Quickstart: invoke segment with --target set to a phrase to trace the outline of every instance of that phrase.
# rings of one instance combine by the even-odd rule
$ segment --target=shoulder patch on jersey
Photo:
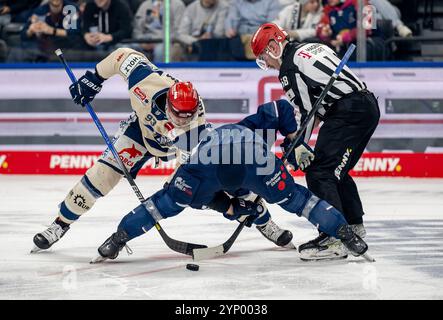
[[[135,68],[143,61],[143,62],[147,62],[147,60],[142,56],[138,54],[131,53],[122,63],[120,67],[120,72],[126,76],[127,78]]]
[[[173,199],[177,202],[182,204],[187,205],[191,204],[197,192],[198,188],[200,184],[200,180],[197,178],[186,173],[175,177],[173,181],[171,191]]]

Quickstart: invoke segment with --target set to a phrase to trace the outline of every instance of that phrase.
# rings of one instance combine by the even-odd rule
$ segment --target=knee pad
[[[118,183],[121,179],[122,175],[117,172],[112,168],[105,164],[101,162],[97,162],[89,169],[87,171],[85,175],[87,180],[86,179],[86,184],[91,191],[101,196],[107,195]]]
[[[72,223],[89,210],[95,203],[97,199],[106,195],[117,184],[121,177],[119,174],[109,167],[101,163],[97,163],[92,167],[90,168],[82,178],[70,191],[64,200],[60,205],[59,215],[60,219],[66,223]]]
[[[124,230],[128,234],[129,240],[139,236],[148,231],[157,223],[152,216],[148,211],[144,204],[141,204],[125,216],[121,221],[118,227],[118,230]]]
[[[292,213],[296,213],[299,216],[301,216],[307,202],[313,195],[308,189],[300,185],[294,183],[294,187],[288,195],[287,197],[277,203],[284,209]]]

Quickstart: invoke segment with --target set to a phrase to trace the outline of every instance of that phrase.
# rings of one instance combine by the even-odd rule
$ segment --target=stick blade
[[[195,261],[199,261],[213,258],[215,257],[224,255],[225,251],[223,245],[219,245],[219,246],[208,248],[204,248],[194,249],[192,253],[193,260]]]

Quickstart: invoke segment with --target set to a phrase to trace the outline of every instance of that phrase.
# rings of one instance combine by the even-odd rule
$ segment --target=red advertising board
[[[0,174],[83,174],[99,157],[101,153],[88,151],[83,152],[79,151],[74,152],[64,151],[4,151],[0,150]],[[352,176],[373,177],[443,177],[443,153],[365,153],[352,171]],[[155,167],[154,161],[148,161],[139,174],[146,175],[167,175],[173,172],[174,162],[162,163],[157,167]],[[302,175],[301,171],[297,171],[296,175]]]

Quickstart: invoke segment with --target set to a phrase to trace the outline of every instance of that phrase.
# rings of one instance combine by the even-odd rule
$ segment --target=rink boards
[[[72,152],[74,151],[8,151],[4,152],[0,151],[0,174],[83,174],[100,157],[100,152],[94,151]],[[353,176],[370,177],[415,177],[432,178],[443,177],[443,153],[365,153],[351,172]],[[144,175],[168,175],[172,173],[175,167],[175,161],[171,161],[166,163],[161,162],[156,168],[155,163],[152,158],[143,167],[139,174]],[[119,155],[124,163],[130,163],[125,154]],[[294,175],[302,175],[302,171],[297,171]]]
[[[71,102],[68,90],[69,79],[59,65],[48,65],[44,67],[37,65],[5,65],[0,68],[0,174],[83,174],[104,148],[104,143],[88,113]],[[374,64],[351,64],[353,69],[375,94],[378,98],[381,111],[380,123],[366,150],[365,155],[355,168],[353,175],[364,176],[442,177],[443,135],[443,63],[384,63]],[[257,105],[269,101],[285,97],[275,72],[266,72],[249,63],[210,63],[186,64],[159,66],[180,79],[192,81],[205,101],[208,120],[217,125],[238,121],[257,110]],[[127,118],[130,112],[127,87],[121,78],[114,77],[106,81],[102,91],[92,104],[110,137],[118,130],[119,121]],[[150,162],[140,174],[168,174],[174,164],[162,164],[160,168],[154,168]],[[76,75],[79,76],[94,65],[74,65]],[[316,140],[317,132],[313,133],[312,145]]]

